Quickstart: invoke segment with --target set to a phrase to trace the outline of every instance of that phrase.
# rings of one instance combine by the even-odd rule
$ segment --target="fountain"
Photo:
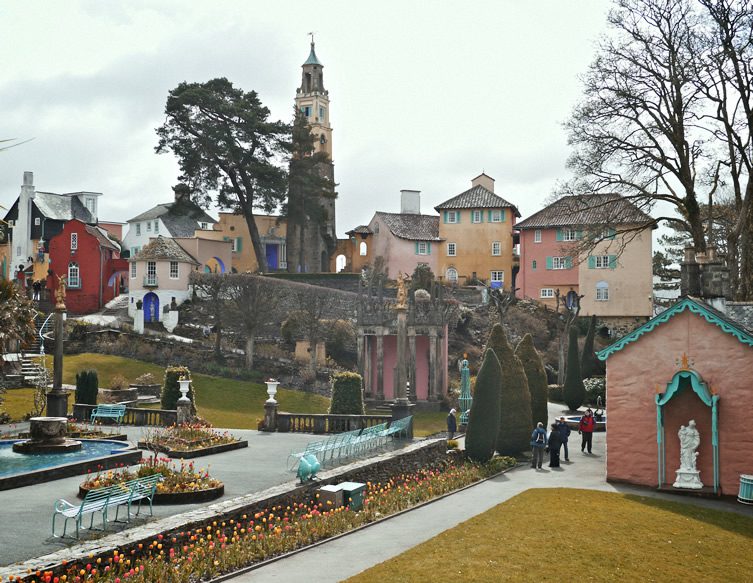
[[[36,454],[63,453],[81,450],[82,445],[80,441],[67,438],[67,419],[63,417],[32,417],[30,421],[30,429],[31,439],[14,443],[12,448],[15,453]]]

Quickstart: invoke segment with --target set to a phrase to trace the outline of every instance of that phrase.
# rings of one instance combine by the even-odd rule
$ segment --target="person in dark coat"
[[[569,437],[571,430],[564,417],[560,417],[560,418],[557,422],[557,427],[561,437],[564,454],[565,461],[569,461],[568,442]]]
[[[454,435],[457,430],[457,421],[455,415],[456,411],[453,407],[449,413],[447,417],[447,421],[448,439],[453,439]]]
[[[547,444],[547,436],[546,431],[542,422],[538,422],[537,427],[533,430],[530,443],[532,451],[532,463],[531,467],[541,469],[543,461],[544,452]]]
[[[548,439],[548,449],[550,456],[550,460],[549,467],[560,467],[560,448],[563,442],[559,428],[557,423],[553,423],[551,426],[551,430]]]

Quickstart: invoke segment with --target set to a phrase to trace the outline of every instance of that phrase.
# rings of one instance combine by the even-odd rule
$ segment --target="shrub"
[[[526,334],[516,347],[515,354],[522,363],[527,379],[531,402],[532,426],[539,422],[546,423],[548,418],[548,393],[547,378],[542,359],[535,348],[531,334]]]
[[[521,362],[515,355],[513,350],[501,325],[495,324],[490,335],[488,345],[495,353],[499,360],[502,372],[501,376],[500,399],[500,423],[497,439],[497,451],[503,455],[516,455],[523,451],[528,449],[530,443],[531,425],[532,416],[531,411],[531,401],[526,374]]]
[[[364,406],[362,392],[362,378],[360,374],[351,372],[341,372],[332,376],[332,395],[329,414],[349,414],[364,415]]]
[[[150,373],[145,373],[136,378],[133,382],[134,385],[150,385],[157,384],[157,379]]]
[[[117,375],[112,376],[107,388],[110,390],[125,390],[129,388],[129,384],[127,379],[122,375]]]
[[[567,359],[567,366],[563,394],[566,405],[572,410],[577,410],[583,403],[585,396],[585,390],[580,369],[580,361],[578,351],[578,328],[574,326],[569,329],[569,341]]]
[[[183,366],[170,366],[165,369],[164,381],[161,392],[161,408],[167,410],[175,410],[177,407],[177,402],[181,395],[178,382],[181,377],[189,379],[189,390],[187,395],[192,404],[191,409],[192,415],[196,414],[194,387],[191,378],[190,372],[188,368]]]
[[[476,380],[474,398],[471,407],[465,443],[467,457],[473,460],[482,463],[489,461],[494,453],[500,421],[500,391],[502,371],[499,360],[493,350],[487,350]]]
[[[95,405],[97,404],[98,384],[98,375],[96,370],[83,370],[76,374],[76,384],[75,397],[76,403]]]
[[[563,403],[564,401],[563,387],[557,384],[548,384],[548,397],[549,401],[560,403]]]
[[[586,401],[591,405],[596,405],[599,395],[602,399],[602,404],[606,405],[606,379],[603,377],[592,377],[583,380],[586,393]]]

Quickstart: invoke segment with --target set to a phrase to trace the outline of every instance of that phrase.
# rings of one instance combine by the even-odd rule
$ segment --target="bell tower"
[[[291,187],[289,191],[288,208],[295,208],[299,211],[288,215],[286,241],[286,259],[288,272],[330,272],[331,260],[337,241],[335,218],[334,166],[332,160],[332,129],[330,123],[330,104],[328,92],[324,87],[323,76],[323,67],[316,54],[313,33],[311,33],[310,54],[302,66],[301,86],[296,90],[295,107],[305,119],[314,138],[314,153],[319,155],[315,166],[317,174],[331,183],[331,195],[323,195],[320,191],[315,193]]]

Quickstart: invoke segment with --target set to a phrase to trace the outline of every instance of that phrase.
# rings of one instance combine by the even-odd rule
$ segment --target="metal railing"
[[[143,277],[143,286],[146,287],[158,287],[158,276],[154,275],[147,275]]]
[[[343,415],[321,414],[281,413],[277,413],[277,431],[284,432],[326,434],[339,433],[371,427],[392,420],[391,415]]]
[[[173,410],[167,410],[131,407],[126,407],[126,412],[121,423],[125,425],[146,426],[170,426],[177,423],[177,411]],[[76,403],[73,406],[73,416],[77,421],[88,422],[92,411],[97,405],[93,405]]]

